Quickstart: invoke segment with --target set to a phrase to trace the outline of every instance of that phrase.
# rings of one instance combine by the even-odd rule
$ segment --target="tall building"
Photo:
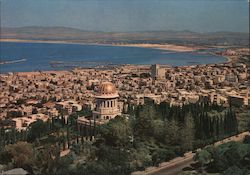
[[[115,87],[112,83],[108,82],[104,82],[99,85],[97,92],[95,96],[96,100],[96,107],[94,111],[93,112],[93,117],[98,121],[103,121],[111,119],[117,116],[117,115],[121,115],[121,112],[119,108],[118,100],[119,96],[117,91]]]
[[[155,64],[151,66],[151,76],[153,80],[161,79],[165,79],[166,75],[165,77],[166,72],[165,68],[161,68],[160,65],[156,64]]]

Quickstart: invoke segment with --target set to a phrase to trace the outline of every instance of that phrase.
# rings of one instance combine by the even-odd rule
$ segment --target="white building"
[[[121,113],[120,106],[118,100],[119,95],[115,87],[112,83],[108,82],[104,82],[99,85],[95,98],[96,98],[96,107],[94,111],[93,112],[93,116],[95,120],[100,121],[106,121],[115,117],[122,114]]]

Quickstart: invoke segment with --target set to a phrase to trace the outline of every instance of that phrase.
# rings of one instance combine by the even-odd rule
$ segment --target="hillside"
[[[72,42],[87,43],[116,44],[131,44],[146,43],[161,44],[166,43],[170,44],[187,45],[212,45],[235,46],[249,46],[249,34],[247,33],[226,32],[204,33],[199,33],[188,31],[159,31],[137,32],[109,32],[87,31],[72,28],[62,27],[21,27],[19,28],[1,28],[1,39],[14,39],[37,40],[62,41]]]

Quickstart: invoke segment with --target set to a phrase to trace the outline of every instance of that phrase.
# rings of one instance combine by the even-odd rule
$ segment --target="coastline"
[[[55,44],[53,43],[58,44],[82,44],[86,45],[88,44],[82,43],[80,43],[67,41],[51,40],[34,40],[30,39],[32,40],[24,39],[2,39],[1,37],[0,42],[10,42],[25,43],[51,43]]]
[[[129,47],[133,47],[148,48],[157,49],[167,51],[184,52],[192,52],[196,51],[201,48],[196,47],[184,46],[183,46],[171,44],[113,44],[113,46],[118,46]]]
[[[127,47],[134,47],[145,48],[156,49],[165,51],[184,52],[192,52],[196,51],[201,48],[197,47],[183,46],[171,44],[111,44],[93,43],[84,43],[71,41],[67,41],[49,40],[36,40],[18,39],[0,39],[0,42],[11,42],[30,43],[46,43],[65,44],[70,44],[89,45],[93,45],[108,46]]]
[[[43,43],[62,44],[67,44],[86,45],[108,46],[125,47],[132,47],[143,48],[156,49],[164,51],[177,52],[175,53],[188,52],[194,52],[200,50],[198,49],[202,49],[202,47],[194,46],[192,47],[188,46],[184,46],[169,44],[111,44],[93,43],[85,43],[69,41],[60,40],[62,41],[56,40],[36,40],[18,39],[4,39],[0,38],[0,42],[6,42],[29,43]],[[229,63],[233,61],[231,57],[229,56],[222,56],[223,57],[226,59],[224,63]],[[221,56],[215,53],[211,52],[207,52],[207,54],[209,54],[217,56]]]

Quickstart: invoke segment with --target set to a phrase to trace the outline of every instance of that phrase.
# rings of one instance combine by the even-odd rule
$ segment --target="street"
[[[159,167],[149,167],[144,171],[138,171],[131,174],[133,175],[176,175],[181,172],[184,167],[188,167],[191,163],[194,163],[193,158],[193,157],[195,154],[196,153],[189,152],[184,154],[186,155],[183,157],[178,157],[167,162],[164,162],[159,165]],[[246,135],[250,135],[250,134],[249,130],[248,132],[244,132],[240,134],[226,138],[220,141],[214,143],[213,145],[217,146],[224,143],[232,141],[239,141],[243,140]]]

